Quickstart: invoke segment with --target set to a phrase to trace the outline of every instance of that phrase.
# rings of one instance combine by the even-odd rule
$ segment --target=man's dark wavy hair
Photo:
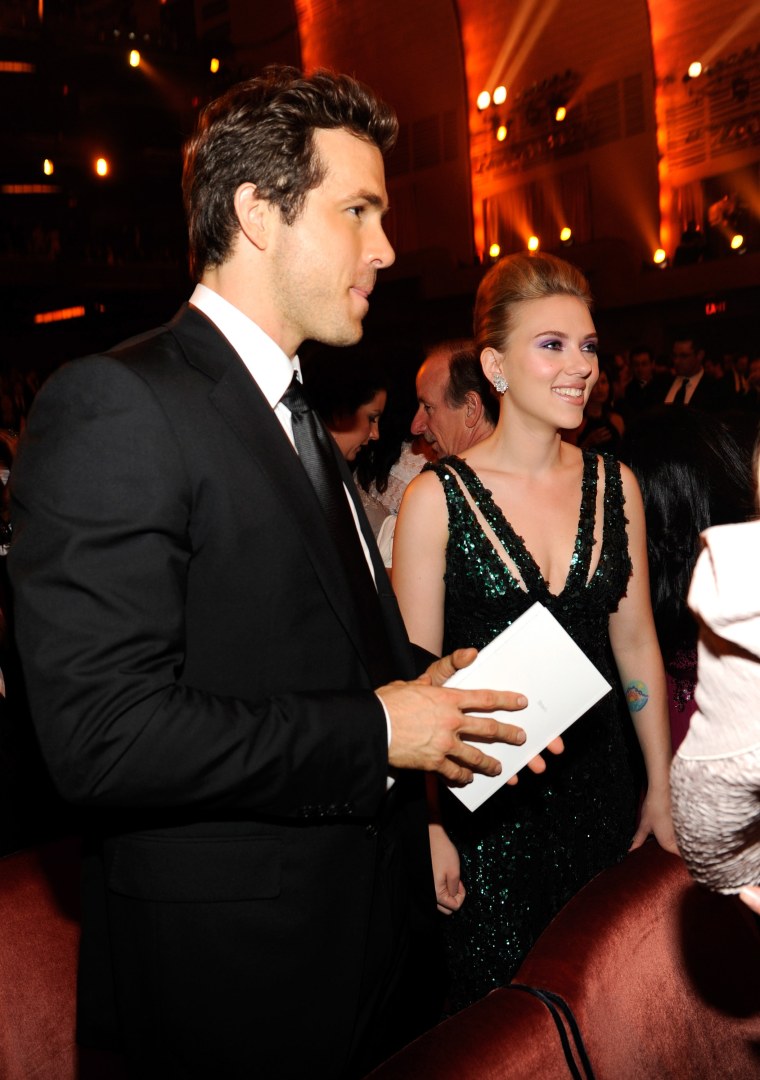
[[[321,184],[326,170],[314,147],[315,129],[343,129],[377,146],[385,155],[395,143],[398,125],[394,112],[367,87],[351,77],[321,69],[306,77],[294,67],[271,65],[260,76],[239,83],[203,108],[195,132],[185,145],[182,187],[189,234],[190,273],[196,281],[206,268],[225,263],[239,227],[234,208],[234,193],[243,182],[254,182],[261,196],[278,207],[286,224],[292,224],[301,212],[308,192]]]

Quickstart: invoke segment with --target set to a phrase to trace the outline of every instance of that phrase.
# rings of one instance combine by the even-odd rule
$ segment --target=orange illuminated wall
[[[735,195],[751,206],[755,217],[760,217],[760,198],[756,181],[749,180],[760,157],[760,3],[743,0],[726,0],[720,4],[694,3],[689,0],[649,0],[656,76],[658,139],[660,148],[661,234],[663,248],[671,255],[688,220],[708,217],[702,181],[707,178],[733,174],[733,179],[726,187],[726,196]],[[686,77],[690,63],[700,61],[704,73],[695,79]]]
[[[398,257],[397,269],[420,252],[441,267],[473,262],[469,152],[467,124],[467,94],[457,8],[453,0],[387,0],[382,4],[361,0],[338,4],[333,0],[295,0],[303,62],[307,71],[321,65],[347,72],[368,83],[396,109],[400,123],[399,145],[386,163],[391,209],[386,225]]]
[[[760,145],[716,145],[706,132],[717,123],[712,105],[723,100],[681,80],[691,58],[725,59],[759,40],[759,0],[624,0],[414,0],[387,0],[381,5],[369,0],[274,0],[254,18],[246,0],[204,6],[198,1],[198,12],[221,23],[205,27],[212,37],[228,21],[237,52],[254,67],[273,59],[350,72],[371,85],[396,108],[401,126],[398,148],[386,164],[392,208],[387,227],[399,257],[396,271],[419,256],[444,268],[472,266],[474,256],[487,262],[491,243],[521,247],[537,231],[543,247],[561,251],[560,228],[571,227],[576,245],[605,245],[614,266],[622,260],[639,269],[663,241],[670,252],[696,192],[694,181],[756,161]],[[477,111],[478,93],[505,84],[508,96],[501,108]],[[561,125],[553,120],[555,89],[561,90],[569,113]],[[750,81],[750,106],[760,91],[760,78]],[[506,128],[506,139],[497,139],[498,127]]]
[[[559,248],[559,230],[564,224],[587,242],[612,239],[623,243],[638,257],[647,255],[659,232],[656,132],[654,118],[653,73],[646,0],[614,4],[601,0],[459,0],[468,89],[468,109],[472,163],[473,214],[476,248],[484,257],[493,242],[523,247],[540,222],[542,247]],[[492,91],[505,84],[508,94],[503,107],[478,111],[475,101],[482,90]],[[553,119],[557,104],[568,107],[563,125]],[[503,142],[495,136],[500,126],[508,129]]]

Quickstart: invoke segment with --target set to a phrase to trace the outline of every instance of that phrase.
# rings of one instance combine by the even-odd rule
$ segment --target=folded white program
[[[473,664],[456,672],[445,684],[450,687],[509,690],[524,694],[528,700],[527,708],[514,713],[499,711],[492,714],[496,719],[518,725],[525,730],[527,737],[525,744],[516,746],[473,739],[467,741],[479,746],[502,763],[502,773],[495,778],[476,773],[472,783],[462,787],[451,786],[450,790],[469,810],[475,810],[544,748],[611,690],[611,686],[547,609],[537,602],[479,652]]]

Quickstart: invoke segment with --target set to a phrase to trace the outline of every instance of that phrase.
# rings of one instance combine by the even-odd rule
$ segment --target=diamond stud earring
[[[503,374],[499,373],[494,376],[493,383],[494,387],[498,394],[503,395],[508,389],[508,383]]]

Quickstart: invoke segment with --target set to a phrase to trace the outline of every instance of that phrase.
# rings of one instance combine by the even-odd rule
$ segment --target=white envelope
[[[501,762],[504,771],[495,778],[476,773],[471,784],[449,789],[470,810],[476,809],[555,738],[611,690],[611,686],[547,609],[537,602],[510,626],[480,651],[472,665],[455,673],[445,685],[457,688],[511,690],[524,694],[528,699],[527,708],[517,712],[498,711],[492,714],[496,719],[518,725],[526,731],[526,742],[519,746],[467,739],[473,745],[480,745],[488,754]]]

